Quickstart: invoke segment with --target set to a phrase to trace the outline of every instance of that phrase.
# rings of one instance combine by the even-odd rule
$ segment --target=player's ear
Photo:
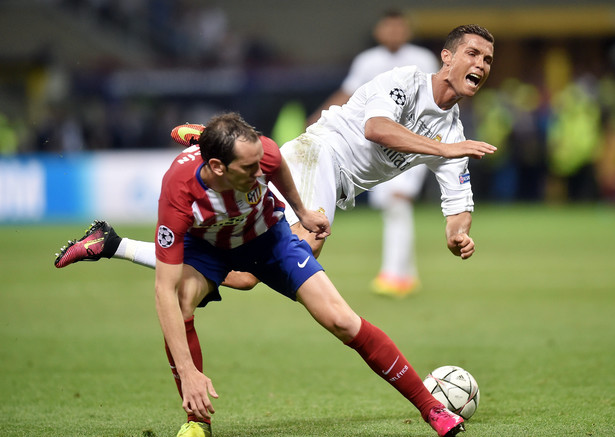
[[[442,49],[441,54],[441,59],[444,65],[449,66],[452,58],[452,53],[450,50],[446,49]]]
[[[222,163],[222,161],[216,158],[211,158],[208,162],[208,164],[211,170],[218,176],[222,176],[226,170],[226,166]]]

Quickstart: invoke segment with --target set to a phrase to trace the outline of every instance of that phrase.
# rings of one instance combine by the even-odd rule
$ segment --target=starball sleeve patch
[[[159,225],[157,236],[158,244],[163,248],[167,248],[173,245],[174,239],[174,233],[167,227],[163,225]]]
[[[390,97],[394,100],[397,105],[402,106],[406,104],[407,98],[403,90],[402,90],[398,88],[394,88],[389,92]]]

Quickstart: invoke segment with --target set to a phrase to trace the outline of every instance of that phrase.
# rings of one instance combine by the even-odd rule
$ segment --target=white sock
[[[413,205],[406,200],[393,197],[387,206],[383,209],[383,219],[384,223],[381,273],[388,274],[400,278],[415,277],[417,273],[416,269],[414,251],[414,236]]]
[[[137,264],[152,268],[155,268],[156,263],[155,250],[155,244],[152,242],[147,242],[129,239],[123,237],[113,258],[125,259]]]

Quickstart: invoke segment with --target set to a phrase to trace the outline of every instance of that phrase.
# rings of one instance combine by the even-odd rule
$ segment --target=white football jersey
[[[354,205],[354,198],[357,194],[394,177],[410,167],[424,163],[435,173],[442,192],[442,211],[446,216],[474,210],[468,168],[468,158],[451,159],[430,155],[400,153],[367,140],[364,135],[364,128],[367,120],[374,117],[386,117],[406,127],[417,134],[445,143],[456,143],[465,139],[457,105],[448,110],[441,110],[434,101],[431,78],[432,74],[423,73],[415,66],[397,68],[379,75],[359,88],[345,105],[332,107],[324,112],[318,122],[307,129],[307,134],[319,143],[331,150],[341,174],[341,187],[344,197],[338,200],[338,207],[343,208]]]
[[[378,75],[394,68],[413,65],[425,73],[436,73],[439,68],[439,61],[431,51],[423,47],[407,43],[394,52],[381,45],[366,50],[357,55],[353,61],[348,74],[344,80],[341,87],[346,94],[351,95],[361,86]],[[428,168],[424,165],[417,165],[390,180],[372,187],[368,200],[373,207],[386,209],[386,205],[391,201],[391,196],[402,195],[409,198],[416,198],[420,191],[426,178]]]

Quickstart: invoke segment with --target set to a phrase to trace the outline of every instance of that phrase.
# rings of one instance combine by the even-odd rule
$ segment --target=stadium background
[[[467,436],[615,436],[615,372],[614,225],[613,46],[615,38],[613,2],[579,1],[378,1],[231,1],[206,3],[153,0],[0,0],[0,344],[0,435],[15,437],[43,436],[146,437],[175,435],[184,418],[163,350],[153,296],[153,271],[120,260],[80,263],[61,270],[53,268],[54,252],[69,238],[78,237],[93,218],[108,218],[122,236],[151,240],[160,176],[177,150],[168,137],[170,128],[181,121],[201,121],[218,109],[236,109],[266,133],[281,138],[301,125],[302,112],[309,112],[338,85],[355,53],[370,44],[369,31],[381,10],[392,5],[407,8],[416,24],[417,41],[438,51],[445,33],[461,22],[479,22],[496,34],[496,62],[488,86],[462,108],[469,137],[487,140],[501,147],[496,157],[471,163],[477,203],[472,232],[478,250],[469,262],[450,256],[444,244],[443,221],[432,183],[415,209],[421,290],[403,301],[386,299],[369,292],[369,282],[377,275],[382,225],[379,212],[362,206],[336,215],[335,229],[319,259],[352,308],[386,331],[407,355],[420,376],[443,364],[459,364],[472,372],[481,387],[481,405],[468,425]],[[425,436],[434,434],[398,393],[369,372],[355,354],[324,333],[302,309],[261,285],[247,294],[223,288],[223,301],[197,317],[207,370],[217,389],[215,436]],[[205,23],[220,46],[194,41],[195,20]],[[228,35],[221,41],[216,38],[227,23]]]
[[[238,110],[251,123],[280,142],[300,131],[303,114],[311,112],[341,82],[354,55],[371,44],[370,30],[377,16],[387,7],[399,7],[406,11],[415,28],[415,41],[439,52],[445,34],[458,23],[475,22],[487,26],[496,37],[496,62],[486,87],[476,98],[461,103],[467,136],[499,145],[496,157],[471,164],[476,200],[548,202],[585,201],[612,201],[615,197],[615,8],[610,1],[587,1],[580,8],[576,1],[483,1],[381,2],[361,1],[259,2],[257,8],[242,2],[70,0],[4,1],[0,5],[0,221],[80,220],[101,214],[116,220],[142,220],[154,214],[159,178],[174,150],[167,135],[171,127],[183,121],[204,122],[218,110]],[[93,205],[91,199],[92,180],[112,191]],[[437,185],[431,180],[424,188],[425,200],[437,199]]]

